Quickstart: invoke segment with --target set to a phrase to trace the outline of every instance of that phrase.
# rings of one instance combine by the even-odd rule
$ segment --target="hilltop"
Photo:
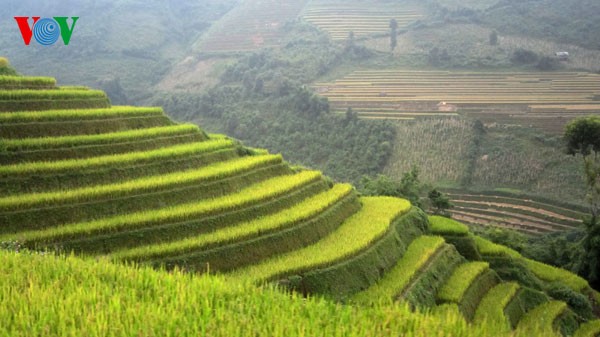
[[[54,78],[5,75],[0,76],[0,220],[0,241],[5,248],[27,253],[1,252],[2,267],[9,271],[0,278],[5,333],[24,336],[35,331],[53,335],[84,331],[97,336],[111,329],[118,335],[168,333],[226,335],[264,332],[273,335],[329,334],[336,332],[427,335],[432,331],[446,335],[482,336],[515,333],[525,336],[577,335],[596,336],[600,330],[597,319],[600,296],[585,280],[573,274],[524,257],[517,252],[473,235],[465,225],[444,218],[429,217],[408,201],[394,197],[361,197],[351,185],[332,181],[317,171],[288,165],[281,156],[248,147],[227,136],[207,133],[193,125],[175,123],[158,107],[112,106],[104,92],[82,87],[60,87]],[[412,313],[408,307],[433,310],[429,313]],[[83,258],[51,256],[71,252]],[[289,321],[272,318],[283,311]],[[25,283],[30,292],[16,291]],[[220,274],[216,276],[192,276],[188,274]],[[264,284],[278,285],[278,291]],[[97,317],[88,315],[92,307]]]

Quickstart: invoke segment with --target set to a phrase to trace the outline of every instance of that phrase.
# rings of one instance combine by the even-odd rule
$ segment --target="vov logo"
[[[32,17],[33,22],[30,26],[29,22],[30,17],[14,17],[20,30],[25,45],[30,45],[32,37],[41,45],[45,45],[46,46],[55,44],[61,35],[64,45],[69,45],[70,40],[74,30],[77,21],[80,17],[71,17],[72,23],[70,28],[68,24],[68,17],[58,17],[48,18]]]

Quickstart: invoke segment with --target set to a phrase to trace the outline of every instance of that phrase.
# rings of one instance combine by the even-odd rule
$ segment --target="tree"
[[[387,176],[383,175],[379,175],[375,178],[363,177],[360,184],[360,192],[366,195],[381,196],[388,196],[404,198],[410,201],[414,205],[421,208],[421,194],[423,191],[423,187],[419,179],[419,169],[415,165],[409,172],[405,173],[400,181],[394,180]]]
[[[492,31],[489,36],[489,44],[492,46],[496,46],[498,43],[498,35],[496,31]]]
[[[600,287],[600,223],[598,218],[600,214],[600,155],[600,116],[590,116],[575,119],[567,125],[565,133],[565,139],[567,143],[567,153],[573,155],[579,154],[582,158],[585,176],[585,181],[587,193],[586,197],[590,210],[590,216],[584,222],[586,229],[586,234],[580,243],[580,258],[575,261],[577,272],[581,275],[587,278],[592,286],[598,290]]]
[[[398,25],[397,20],[392,18],[389,25],[390,29],[390,43],[391,51],[393,52],[397,46],[397,33]]]
[[[447,210],[453,206],[447,196],[440,192],[436,189],[432,189],[428,194],[428,198],[430,202],[431,206],[434,210],[434,214],[447,215]]]

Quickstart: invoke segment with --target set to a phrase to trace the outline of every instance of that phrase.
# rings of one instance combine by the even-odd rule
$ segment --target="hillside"
[[[283,154],[291,163],[317,168],[337,180],[358,183],[363,175],[372,176],[384,173],[397,180],[415,163],[421,167],[424,181],[435,186],[487,191],[508,188],[519,193],[580,204],[585,193],[580,186],[578,161],[561,154],[559,136],[565,123],[574,117],[600,111],[596,100],[600,54],[595,36],[598,6],[590,1],[461,1],[449,0],[409,1],[318,0],[304,1],[224,1],[202,0],[191,3],[176,1],[78,1],[61,2],[24,0],[4,6],[9,15],[81,15],[70,46],[44,49],[38,45],[24,46],[14,20],[0,22],[0,37],[5,53],[25,74],[53,76],[64,84],[81,84],[101,88],[115,104],[162,105],[172,118],[202,125],[207,132],[228,134],[252,146]],[[450,139],[451,145],[440,141],[442,134],[421,134],[445,123],[443,135],[460,135],[472,119],[484,122],[487,131],[478,150],[474,152],[474,132]],[[398,22],[397,46],[391,53],[389,23],[392,17]],[[570,51],[569,61],[543,63],[558,50]],[[458,111],[438,111],[437,104],[442,101],[458,106]],[[448,148],[460,149],[441,165],[439,153],[449,154]],[[515,59],[515,53],[523,51],[531,58],[522,62]],[[415,83],[414,74],[427,74],[427,82]],[[494,30],[498,33],[497,45],[490,44],[489,37]],[[425,139],[422,143],[407,138],[408,134]],[[399,81],[403,86],[390,86],[388,81]],[[70,71],[63,70],[67,59]],[[530,148],[540,149],[531,156]],[[422,169],[434,164],[435,170]],[[329,87],[328,92],[315,89]]]
[[[359,324],[358,332],[383,331],[380,317],[399,318],[385,324],[385,334],[406,331],[420,337],[433,330],[468,336],[497,335],[513,330],[526,336],[581,333],[591,329],[596,335],[600,295],[574,274],[522,257],[518,253],[470,234],[464,225],[439,218],[429,218],[406,200],[388,197],[361,197],[348,184],[334,183],[319,172],[290,166],[280,156],[247,147],[224,135],[207,134],[195,126],[173,123],[160,108],[112,106],[103,93],[82,87],[60,88],[53,78],[0,76],[0,193],[0,241],[5,249],[46,251],[42,254],[1,253],[2,267],[12,271],[0,277],[1,299],[8,309],[0,314],[10,324],[1,327],[14,336],[43,330],[55,335],[89,329],[92,334],[103,334],[109,321],[121,336],[142,329],[144,334],[175,329],[189,335],[201,326],[218,335],[267,331],[271,334],[304,334],[309,329],[347,331]],[[296,324],[279,321],[274,327],[265,307],[302,312]],[[129,262],[192,273],[222,274],[220,278],[188,276],[127,267]],[[322,297],[299,305],[297,297],[251,286],[271,283],[303,295]],[[162,310],[179,313],[170,320],[158,319],[144,329],[136,318],[141,310],[152,317]],[[53,252],[93,257],[97,262],[47,256]],[[436,308],[434,314],[414,314],[396,300],[418,308]],[[225,319],[233,309],[238,319],[248,309],[247,325]],[[93,305],[107,318],[90,322],[87,313]],[[198,287],[207,291],[214,302],[195,301]],[[32,293],[13,290],[27,281]],[[156,307],[156,294],[169,300]],[[52,286],[59,277],[62,281],[59,292]],[[333,325],[321,326],[316,315]],[[49,319],[29,324],[35,316]]]

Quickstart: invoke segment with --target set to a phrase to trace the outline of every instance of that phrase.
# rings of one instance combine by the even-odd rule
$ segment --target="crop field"
[[[278,46],[281,35],[281,30],[287,21],[295,19],[300,13],[308,0],[295,1],[291,0],[278,1],[274,0],[252,1],[245,0],[227,14],[209,30],[203,38],[196,43],[195,49],[200,52],[230,52],[256,50],[260,48]]]
[[[0,78],[0,90],[29,89],[53,89],[56,85],[56,81],[54,78],[46,77],[33,77],[11,76],[2,75]]]
[[[441,237],[422,236],[412,242],[403,257],[389,273],[379,282],[370,288],[357,294],[353,299],[356,303],[375,303],[400,298],[409,284],[430,261],[443,246],[445,242]]]
[[[450,190],[449,195],[455,207],[450,210],[454,218],[469,224],[479,226],[494,226],[514,229],[531,234],[548,233],[569,230],[580,226],[586,210],[581,206],[534,198],[527,196],[512,196],[505,194],[491,192],[482,194],[481,193]]]
[[[417,6],[408,6],[404,4],[400,5],[377,1],[362,1],[348,2],[332,1],[311,1],[303,13],[303,19],[308,22],[313,24],[326,32],[335,40],[343,40],[348,38],[350,32],[353,32],[356,38],[367,37],[377,34],[389,34],[390,29],[389,27],[391,19],[396,19],[400,30],[412,23],[416,21],[423,16],[422,11]]]
[[[507,248],[473,236],[464,224],[439,217],[428,217],[407,200],[390,197],[361,197],[351,185],[326,180],[321,172],[289,166],[281,156],[246,147],[225,135],[206,134],[198,126],[173,123],[160,108],[109,107],[88,110],[85,103],[74,109],[33,111],[20,109],[0,113],[1,144],[0,163],[0,301],[0,335],[23,336],[34,334],[104,336],[115,328],[133,335],[178,335],[183,332],[198,335],[243,335],[245,328],[271,336],[318,335],[383,335],[393,327],[395,335],[424,336],[452,325],[452,335],[478,336],[488,332],[500,337],[508,331],[481,318],[487,315],[501,316],[502,308],[492,304],[509,301],[516,284],[502,282],[486,261],[473,261],[451,242],[451,236],[471,241],[476,254],[488,256],[507,254],[521,261],[543,283],[561,281],[579,294],[596,295],[586,281],[564,270],[524,258]],[[297,332],[289,323],[274,327],[275,305],[288,309],[296,324],[301,313],[311,325],[302,325]],[[222,320],[240,314],[241,306],[248,306],[249,324],[255,324],[258,315],[271,325],[260,328],[241,324],[239,319],[225,327]],[[560,318],[555,329],[525,321],[515,330],[516,336],[536,336],[538,329],[557,331],[565,325]],[[569,222],[574,215],[567,207],[554,205],[540,213],[559,222]],[[327,324],[372,319],[373,326],[363,322],[356,331],[313,323],[322,317]],[[431,314],[410,311],[408,307],[431,308],[446,301],[454,304],[437,307]],[[564,317],[571,317],[571,310],[565,302],[557,302]],[[580,335],[596,329],[595,323],[582,325]],[[320,294],[325,298],[301,300],[300,296]],[[106,316],[94,316],[88,311],[91,305]],[[132,322],[141,314],[152,323]],[[392,322],[378,327],[382,316]],[[48,80],[32,79],[31,83],[52,83]],[[473,195],[461,194],[460,199],[471,200]],[[292,291],[292,295],[281,293],[279,287]],[[174,143],[171,138],[192,136]],[[51,89],[39,88],[42,97]],[[20,100],[12,95],[8,105]],[[545,311],[532,303],[531,310]],[[412,316],[417,323],[405,325]],[[493,200],[501,204],[510,198]]]
[[[469,72],[364,70],[354,72],[332,83],[315,83],[315,90],[329,99],[334,110],[342,112],[351,107],[362,118],[379,118],[390,117],[390,119],[407,118],[453,116],[458,112],[481,120],[486,123],[514,124],[537,127],[552,133],[560,132],[568,121],[583,114],[600,113],[600,105],[596,103],[600,98],[600,75],[580,72],[555,72],[551,73],[519,72]]]

